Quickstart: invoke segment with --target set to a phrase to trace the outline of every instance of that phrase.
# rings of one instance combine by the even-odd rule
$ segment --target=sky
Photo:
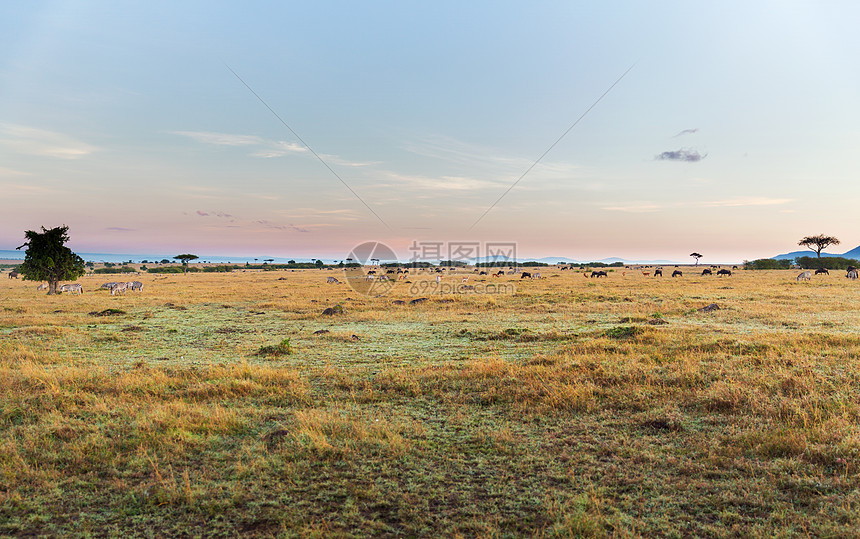
[[[478,245],[479,255],[492,243],[515,244],[517,257],[664,259],[691,263],[694,250],[704,263],[750,260],[796,250],[799,238],[821,232],[843,240],[827,252],[841,253],[860,245],[856,216],[860,190],[860,32],[860,4],[849,2],[457,2],[81,2],[4,2],[0,24],[0,249],[13,249],[24,242],[24,231],[68,225],[71,249],[84,252],[161,253],[342,259],[357,245],[373,240],[389,246],[403,260],[419,256],[425,245]]]

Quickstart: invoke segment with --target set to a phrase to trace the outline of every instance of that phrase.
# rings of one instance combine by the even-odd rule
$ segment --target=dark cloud
[[[676,134],[673,138],[676,138],[683,135],[696,133],[698,130],[698,128],[694,128],[690,129],[687,129],[683,130]]]
[[[660,160],[680,161],[689,162],[697,162],[707,157],[707,154],[702,155],[696,150],[684,149],[680,149],[675,151],[665,151],[654,158]]]

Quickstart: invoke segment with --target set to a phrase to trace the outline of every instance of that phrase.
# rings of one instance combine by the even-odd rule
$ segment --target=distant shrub
[[[242,266],[236,265],[218,265],[216,266],[210,266],[202,268],[202,272],[217,272],[219,273],[230,272],[235,269],[238,269]]]
[[[789,269],[791,268],[791,260],[785,259],[759,259],[752,261],[744,261],[744,270],[766,270]]]
[[[834,269],[844,270],[851,266],[856,267],[860,266],[860,261],[853,259],[849,259],[841,257],[823,257],[821,258],[805,256],[794,259],[798,265],[805,269],[815,269],[824,268],[829,270]]]
[[[180,273],[184,273],[183,266],[166,266],[164,267],[149,268],[146,272],[152,273],[167,274]],[[197,267],[189,267],[187,271],[190,273],[202,271]]]
[[[112,274],[131,273],[135,273],[137,270],[131,267],[110,267],[98,268],[93,271],[94,274]]]

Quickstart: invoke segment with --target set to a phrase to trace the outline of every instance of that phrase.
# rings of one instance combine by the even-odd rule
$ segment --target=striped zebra
[[[327,283],[332,284],[340,284],[340,282],[336,278],[329,276],[327,279]]]
[[[846,275],[846,277],[852,280],[856,280],[858,277],[858,271],[856,270],[850,270]]]
[[[61,293],[66,292],[73,294],[82,294],[83,292],[82,285],[78,283],[73,283],[71,284],[67,284],[61,285],[60,290]]]
[[[39,285],[38,284],[37,291],[47,290],[48,289],[48,285],[45,283],[43,283]]]
[[[105,283],[100,286],[100,289],[110,289],[114,286],[118,284],[117,282],[107,282],[109,283]]]
[[[139,292],[142,291],[143,285],[143,283],[139,281],[134,281],[126,283],[128,289]]]
[[[804,271],[797,276],[797,282],[804,281],[810,281],[812,275],[811,271]]]
[[[115,284],[111,288],[111,294],[112,296],[120,293],[124,294],[128,287],[128,283],[124,282],[113,283]]]

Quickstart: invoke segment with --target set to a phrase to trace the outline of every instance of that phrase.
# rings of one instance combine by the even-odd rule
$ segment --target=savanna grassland
[[[15,536],[267,536],[300,537],[419,536],[423,537],[854,536],[860,528],[860,285],[836,273],[798,284],[792,271],[741,271],[730,277],[646,277],[637,272],[612,272],[606,279],[590,279],[577,272],[542,269],[543,280],[486,279],[516,285],[516,293],[420,294],[429,300],[411,305],[410,285],[400,282],[384,297],[368,297],[325,279],[340,272],[314,270],[134,277],[144,282],[143,292],[114,296],[97,287],[111,277],[83,277],[84,296],[47,296],[30,281],[0,280],[0,534]],[[442,282],[480,284],[471,271],[445,277]],[[430,274],[417,274],[411,283],[432,283]],[[340,305],[343,311],[330,316],[321,312]]]

